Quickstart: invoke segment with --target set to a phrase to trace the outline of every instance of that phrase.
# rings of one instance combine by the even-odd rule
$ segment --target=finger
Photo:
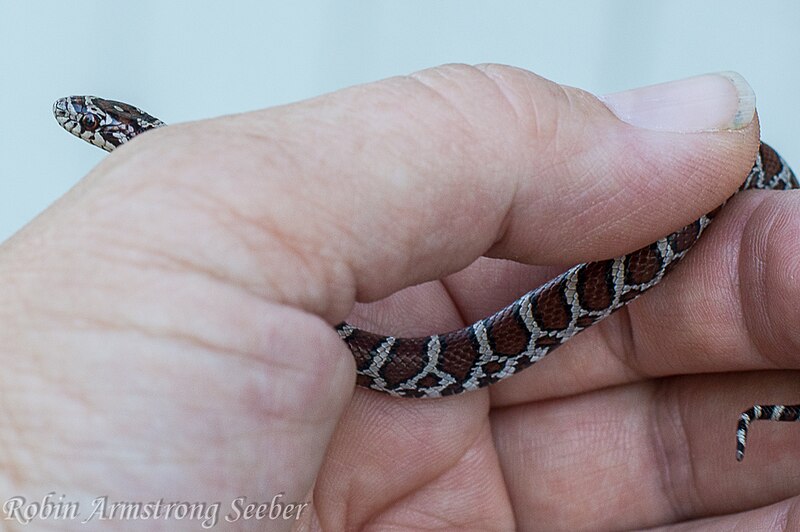
[[[722,215],[719,225],[711,228],[707,240],[685,268],[675,272],[676,277],[660,296],[636,309],[634,352],[641,353],[632,362],[650,374],[665,374],[673,364],[679,364],[682,371],[699,372],[800,367],[800,334],[796,325],[800,319],[800,282],[800,195],[796,192],[778,192],[754,191],[736,198]],[[665,361],[666,353],[671,353],[672,361]]]
[[[800,336],[794,324],[800,322],[800,286],[797,282],[800,258],[800,193],[784,191],[748,191],[738,196],[726,206],[700,242],[667,279],[647,295],[561,347],[557,356],[548,358],[537,365],[537,371],[528,372],[492,388],[493,405],[505,405],[563,396],[658,376],[725,371],[782,368],[800,368]],[[451,290],[459,304],[471,308],[462,295],[470,292],[461,285],[459,291]],[[795,397],[786,397],[783,401],[794,402]]]
[[[774,529],[777,523],[795,523],[799,520],[796,516],[796,498],[791,498],[777,503],[768,507],[762,507],[734,514],[730,514],[689,521],[648,529],[652,532],[678,532],[701,531],[708,532],[715,531],[724,532],[732,530],[767,530]]]
[[[488,402],[486,394],[474,394],[437,401],[375,400],[376,394],[365,391],[357,391],[329,446],[328,455],[336,458],[325,462],[317,480],[314,496],[318,513],[325,529],[363,528],[367,523],[374,525],[390,521],[396,526],[407,521],[412,529],[426,528],[426,515],[440,524],[444,520],[454,526],[461,523],[469,529],[490,515],[498,523],[511,523],[513,518],[495,456],[486,415]]]
[[[188,207],[215,209],[215,218],[200,224],[195,216],[170,228],[179,238],[197,240],[198,226],[204,230],[194,259],[270,298],[315,311],[333,321],[346,315],[353,299],[379,299],[403,287],[457,271],[485,253],[530,262],[574,262],[633,250],[711,210],[738,187],[753,160],[758,141],[749,89],[735,76],[706,76],[674,86],[609,98],[607,102],[636,127],[619,119],[597,98],[580,90],[561,86],[521,70],[489,64],[481,67],[447,66],[344,91],[294,105],[152,132],[119,153],[116,163],[135,165],[148,182],[166,183],[186,196]],[[639,100],[652,100],[655,93],[674,108],[667,118],[657,113],[642,113]],[[696,109],[714,109],[698,124]],[[208,252],[224,245],[225,255]],[[220,239],[232,231],[239,239]],[[109,161],[106,173],[116,174]]]
[[[735,430],[739,409],[760,397],[773,397],[798,391],[797,374],[771,372],[758,375],[739,374],[680,377],[603,390],[561,400],[529,404],[492,411],[492,431],[518,523],[534,523],[544,529],[620,528],[637,529],[751,509],[796,495],[800,489],[796,466],[800,451],[796,439],[800,426],[769,427],[767,423],[753,427],[761,432],[749,451],[759,450],[751,464],[735,461]],[[760,392],[741,393],[754,385]]]

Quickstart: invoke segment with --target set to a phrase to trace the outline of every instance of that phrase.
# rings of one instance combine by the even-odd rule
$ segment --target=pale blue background
[[[793,0],[646,1],[642,0],[532,1],[401,0],[385,1],[199,1],[139,0],[135,2],[0,0],[0,240],[6,238],[67,190],[106,154],[63,133],[51,116],[51,104],[58,96],[86,93],[129,101],[172,123],[289,102],[355,84],[449,62],[501,62],[527,68],[553,80],[602,93],[705,72],[730,69],[740,71],[756,89],[764,138],[800,167],[800,37],[800,2]]]

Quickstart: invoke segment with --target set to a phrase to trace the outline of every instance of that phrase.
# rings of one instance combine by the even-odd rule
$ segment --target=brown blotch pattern
[[[525,350],[531,337],[530,333],[522,321],[518,317],[517,311],[520,305],[514,305],[510,310],[501,317],[491,323],[486,323],[486,330],[489,343],[495,353],[499,355],[515,355]]]
[[[389,386],[396,386],[409,380],[421,372],[424,368],[428,358],[426,353],[428,340],[427,338],[412,338],[394,345],[386,362],[381,369],[380,374]]]
[[[686,226],[682,229],[669,237],[668,242],[675,253],[680,253],[686,251],[695,243],[699,236],[701,226],[699,222],[695,222]]]
[[[602,311],[612,304],[614,295],[613,272],[613,259],[589,264],[578,273],[577,286],[581,308],[592,311]]]
[[[552,285],[540,292],[538,300],[532,302],[534,318],[541,328],[545,330],[558,330],[566,328],[569,324],[571,319],[571,309],[566,300],[564,293],[564,281]]]
[[[627,256],[624,262],[625,270],[625,283],[635,285],[647,283],[653,279],[658,273],[662,265],[661,258],[656,246],[652,245],[640,249]]]
[[[473,367],[477,362],[479,358],[479,347],[476,339],[474,339],[471,327],[451,334],[453,336],[448,335],[447,357],[440,357],[439,368],[443,371],[453,376],[457,381],[465,381],[469,376]]]
[[[761,156],[762,166],[764,173],[768,175],[773,175],[777,174],[782,170],[783,166],[779,157],[775,151],[768,147],[762,144],[759,151]]]

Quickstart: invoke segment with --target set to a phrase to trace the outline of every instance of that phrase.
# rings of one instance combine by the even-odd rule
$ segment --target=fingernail
[[[698,76],[606,95],[600,98],[618,118],[634,126],[647,129],[677,132],[694,132],[742,129],[752,122],[755,111],[755,94],[746,80],[737,72],[722,72]]]

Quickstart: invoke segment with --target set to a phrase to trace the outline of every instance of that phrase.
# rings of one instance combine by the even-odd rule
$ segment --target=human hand
[[[555,270],[506,262],[561,265],[618,255],[644,245],[709,211],[735,191],[752,163],[758,140],[757,121],[734,119],[738,95],[727,78],[711,78],[685,111],[656,115],[629,94],[608,99],[625,124],[595,97],[512,68],[449,66],[350,89],[298,104],[157,130],[110,156],[71,192],[2,247],[0,257],[6,438],[6,493],[37,499],[52,490],[82,502],[84,518],[95,496],[127,501],[222,501],[219,520],[232,528],[320,526],[331,530],[375,526],[523,529],[642,527],[716,516],[722,526],[742,511],[781,500],[798,490],[790,469],[755,451],[738,469],[733,458],[733,430],[738,412],[761,396],[733,397],[745,387],[768,390],[781,400],[798,395],[789,373],[729,373],[783,364],[799,341],[785,325],[798,319],[791,267],[798,255],[797,194],[756,192],[738,195],[683,264],[654,292],[573,340],[532,370],[485,390],[440,400],[395,399],[353,387],[354,367],[348,351],[330,326],[351,314],[356,301],[386,301],[356,308],[351,320],[378,332],[407,336],[443,332],[483,317],[546,279]],[[282,491],[282,502],[313,502],[298,519],[224,521],[237,497],[266,502]],[[145,522],[146,528],[197,527],[198,520]],[[745,514],[753,525],[778,511],[772,507]],[[786,430],[769,441],[793,442]]]

